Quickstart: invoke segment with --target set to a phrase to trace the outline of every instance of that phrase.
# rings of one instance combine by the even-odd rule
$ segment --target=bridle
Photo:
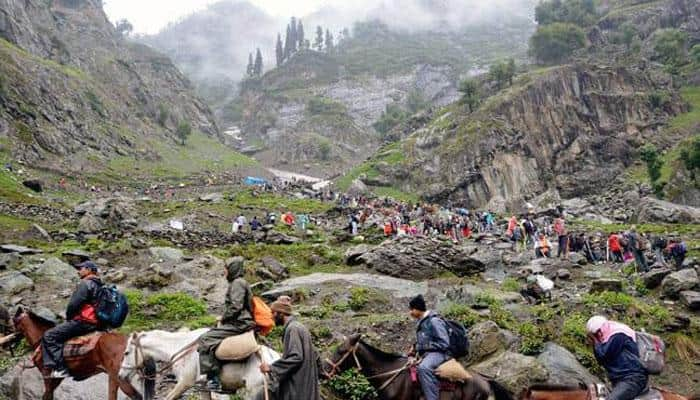
[[[151,374],[146,373],[144,363],[146,359],[142,344],[141,343],[142,334],[134,334],[131,342],[134,346],[134,365],[122,367],[124,369],[130,371],[125,377],[128,381],[136,375],[145,380],[153,380],[155,379],[164,372],[171,369],[176,362],[183,358],[196,348],[199,339],[196,340],[179,350],[169,359],[169,361]],[[139,356],[141,356],[141,360],[139,363]]]
[[[344,352],[340,359],[336,363],[327,358],[324,361],[332,367],[330,372],[327,372],[324,367],[322,370],[323,374],[329,379],[333,379],[340,371],[340,366],[351,356],[354,358],[356,368],[361,374],[363,371],[363,367],[358,358],[357,353],[360,344],[359,340],[355,345],[351,346],[348,350]],[[402,372],[410,368],[414,365],[418,364],[421,360],[414,360],[410,359],[405,365],[400,368],[370,376],[365,377],[369,381],[385,377],[390,377],[380,385],[376,390],[380,392],[387,388]]]

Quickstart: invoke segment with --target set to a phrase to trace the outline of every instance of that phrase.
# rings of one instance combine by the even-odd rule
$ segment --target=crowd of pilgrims
[[[546,215],[537,215],[531,206],[520,216],[512,215],[508,218],[500,217],[490,210],[477,211],[458,207],[446,207],[430,204],[412,204],[385,198],[350,197],[343,195],[338,198],[339,205],[352,210],[347,228],[353,236],[360,234],[363,229],[378,226],[387,237],[415,236],[444,236],[457,243],[474,236],[488,233],[498,236],[504,236],[511,241],[514,252],[533,251],[536,257],[555,257],[568,258],[571,252],[582,254],[591,263],[615,262],[620,263],[635,261],[638,268],[644,271],[648,270],[651,264],[663,264],[672,263],[680,269],[687,252],[687,246],[677,234],[651,236],[638,232],[633,224],[623,231],[613,232],[607,235],[600,231],[590,234],[584,231],[569,230],[565,210],[560,208]]]

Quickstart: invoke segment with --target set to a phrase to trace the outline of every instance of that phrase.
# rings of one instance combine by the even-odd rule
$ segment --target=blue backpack
[[[466,357],[469,353],[469,343],[467,330],[461,323],[443,318],[443,317],[437,315],[432,318],[440,318],[445,324],[449,338],[449,345],[448,350],[451,356],[456,359]],[[432,323],[431,328],[432,330]]]
[[[119,292],[115,285],[102,285],[98,291],[97,295],[96,310],[97,319],[98,319],[100,323],[110,328],[118,328],[122,326],[128,314],[128,305],[127,300],[123,293]]]

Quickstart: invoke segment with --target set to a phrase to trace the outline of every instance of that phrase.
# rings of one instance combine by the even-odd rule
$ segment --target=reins
[[[146,374],[143,364],[139,366],[139,355],[141,355],[141,360],[144,361],[145,357],[144,351],[140,341],[141,336],[137,334],[134,338],[133,341],[135,348],[135,366],[131,367],[125,367],[123,368],[132,370],[129,375],[130,377],[136,374],[143,379],[150,380],[156,379],[158,376],[171,369],[175,363],[183,358],[191,352],[197,345],[200,339],[197,339],[179,350],[162,366],[151,374]]]
[[[347,351],[343,355],[336,363],[327,358],[324,360],[332,367],[330,372],[323,371],[326,376],[330,379],[336,376],[340,370],[340,366],[352,355],[358,371],[362,372],[364,368],[360,362],[356,354],[360,343],[358,342]],[[382,383],[376,390],[380,392],[387,388],[401,373],[409,369],[413,365],[417,364],[421,360],[409,360],[403,367],[371,376],[366,376],[366,380],[373,380],[389,376],[389,379]]]

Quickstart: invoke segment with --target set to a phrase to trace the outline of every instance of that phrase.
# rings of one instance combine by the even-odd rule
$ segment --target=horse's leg
[[[192,356],[182,360],[182,364],[175,365],[173,368],[178,383],[175,386],[168,394],[164,400],[175,400],[183,393],[190,388],[195,385],[198,371],[198,358]]]
[[[118,381],[118,385],[119,387],[125,395],[127,395],[130,399],[135,400],[143,400],[143,397],[141,395],[136,389],[130,382],[119,379]]]
[[[113,373],[109,373],[108,376],[108,399],[111,400],[117,400],[117,396],[119,387],[119,380],[117,375]]]
[[[44,386],[45,388],[44,393],[42,397],[42,400],[53,400],[54,396],[54,392],[59,385],[61,384],[62,380],[63,379],[44,379]]]

